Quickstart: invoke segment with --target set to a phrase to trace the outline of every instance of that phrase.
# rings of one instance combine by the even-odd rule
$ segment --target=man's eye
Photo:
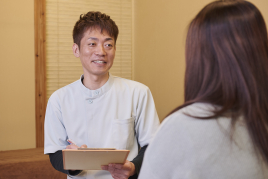
[[[112,44],[107,44],[104,46],[111,47],[112,47]]]
[[[97,44],[93,43],[89,43],[89,46],[95,46]]]

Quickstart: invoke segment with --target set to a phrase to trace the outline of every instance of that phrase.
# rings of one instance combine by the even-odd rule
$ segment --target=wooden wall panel
[[[44,121],[46,106],[46,61],[45,63],[46,55],[46,45],[45,24],[45,0],[35,0],[34,2],[35,16],[34,14],[35,28],[35,101],[36,109],[35,107],[36,115],[36,147],[44,147]]]

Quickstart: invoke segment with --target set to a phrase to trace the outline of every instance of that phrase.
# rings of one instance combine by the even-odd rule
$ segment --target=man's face
[[[98,76],[99,77],[107,75],[109,70],[112,66],[115,55],[116,48],[114,38],[110,36],[109,35],[105,29],[101,34],[100,28],[91,28],[86,31],[80,43],[80,49],[79,49],[77,44],[73,44],[73,52],[75,56],[80,58],[82,65],[84,73],[84,75],[94,76]]]

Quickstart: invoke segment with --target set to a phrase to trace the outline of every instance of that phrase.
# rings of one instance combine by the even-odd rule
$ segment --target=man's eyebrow
[[[98,40],[98,38],[93,37],[89,37],[88,40],[91,40],[89,39],[94,40]]]
[[[89,37],[88,40],[91,40],[89,39],[93,40],[97,40],[98,42],[99,39],[95,37]],[[105,38],[104,42],[105,41],[109,41],[114,39],[112,38]]]
[[[106,38],[105,41],[113,40],[113,38]]]

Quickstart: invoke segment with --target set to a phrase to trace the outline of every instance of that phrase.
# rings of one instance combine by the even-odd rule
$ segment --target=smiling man
[[[118,28],[114,21],[108,16],[99,12],[90,12],[80,16],[73,29],[73,53],[75,57],[80,58],[84,73],[80,79],[58,90],[52,94],[48,102],[45,120],[45,154],[49,154],[50,160],[54,168],[64,173],[68,174],[68,178],[109,179],[118,179],[137,178],[142,162],[144,153],[148,144],[153,137],[159,125],[159,120],[156,112],[154,102],[150,90],[144,85],[134,81],[113,76],[109,72],[110,68],[112,67],[116,51],[116,42],[118,34]],[[102,170],[90,170],[86,171],[74,170],[63,170],[62,149],[69,148],[77,148],[79,147],[102,148],[113,148],[131,150],[125,164],[110,164],[106,166],[102,166]],[[66,139],[72,139],[77,145],[69,145]]]

